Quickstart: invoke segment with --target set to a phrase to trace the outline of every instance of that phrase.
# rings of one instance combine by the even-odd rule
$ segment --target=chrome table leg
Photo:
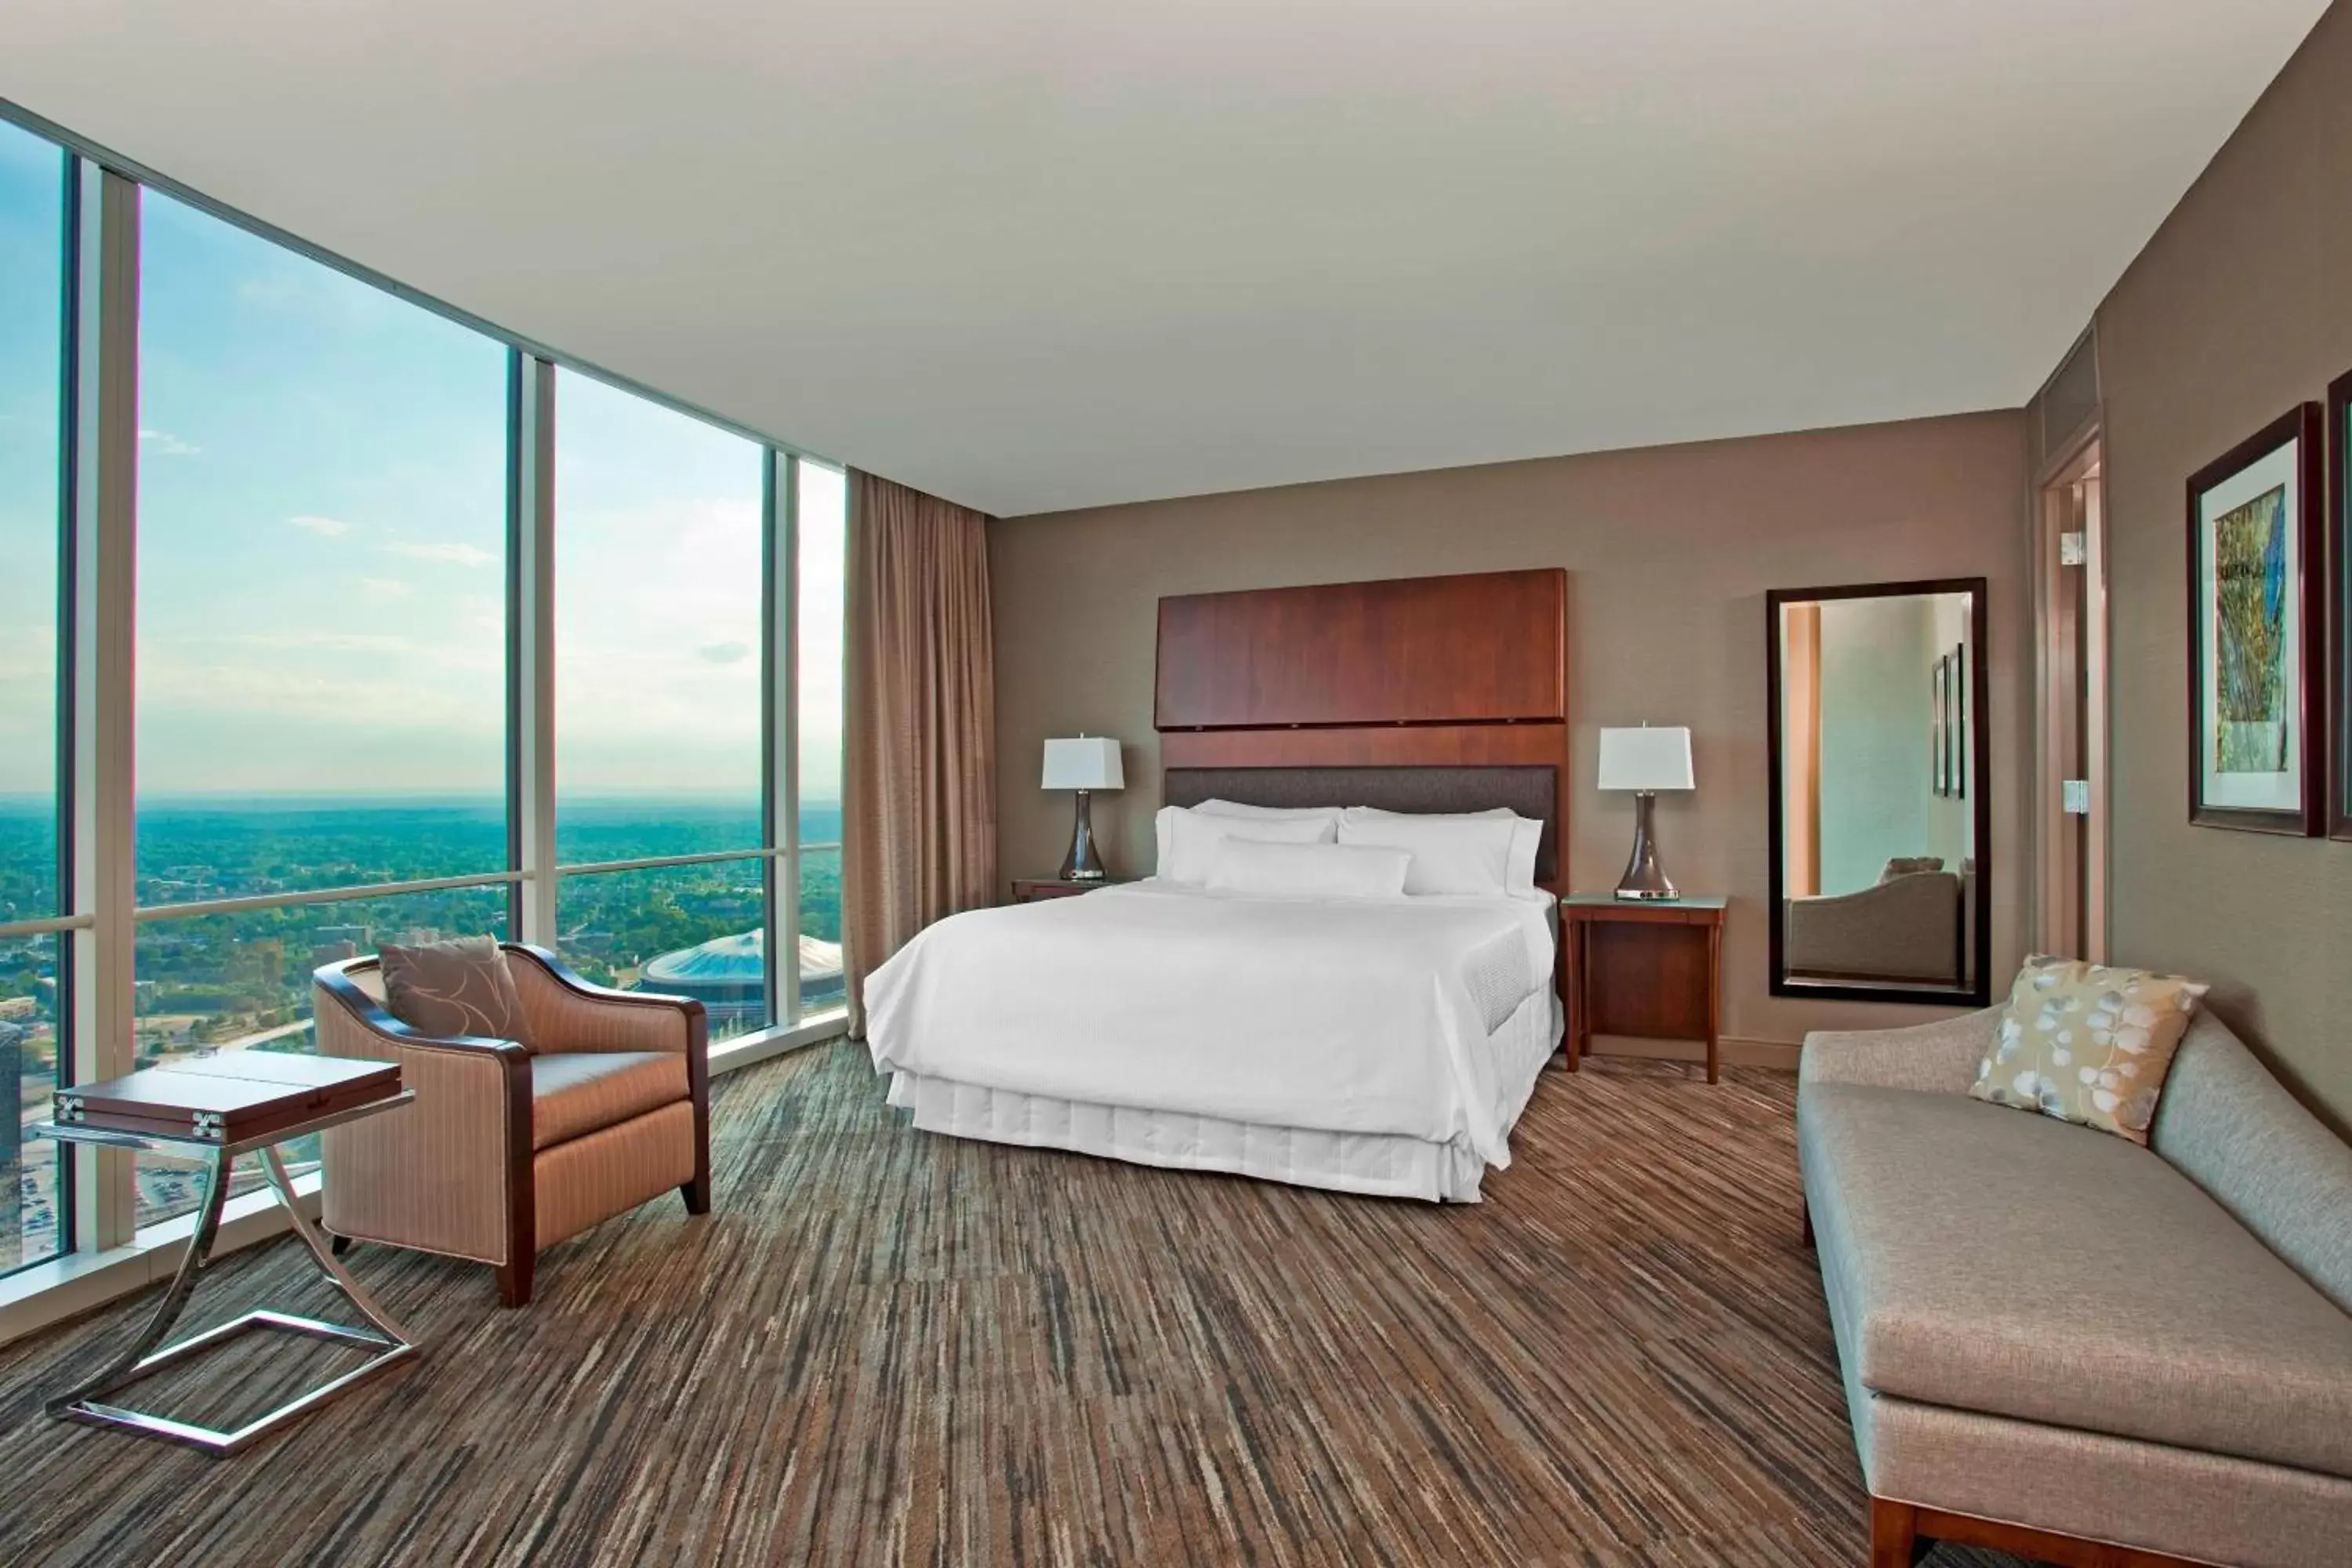
[[[137,1380],[165,1360],[147,1353],[164,1339],[178,1320],[202,1270],[207,1266],[229,1186],[230,1156],[223,1152],[213,1155],[206,1164],[194,1229],[173,1279],[143,1330],[100,1373],[78,1387],[47,1402],[47,1410],[52,1415],[71,1415],[79,1405]]]
[[[262,1309],[176,1343],[154,1350],[176,1321],[201,1271],[207,1266],[229,1185],[231,1156],[224,1150],[208,1165],[205,1191],[195,1230],[178,1272],[147,1327],[102,1373],[47,1406],[52,1415],[179,1441],[220,1457],[231,1454],[364,1380],[418,1352],[419,1346],[334,1258],[315,1226],[302,1214],[276,1147],[258,1150],[270,1187],[315,1266],[368,1322],[367,1328],[329,1322]],[[368,1362],[229,1432],[102,1402],[100,1396],[116,1392],[174,1362],[258,1328],[289,1332],[374,1351]]]

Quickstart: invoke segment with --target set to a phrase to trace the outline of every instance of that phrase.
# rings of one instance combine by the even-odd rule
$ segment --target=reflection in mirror
[[[1981,703],[1982,580],[1779,592],[1769,596],[1772,643],[1769,657],[1775,714],[1772,843],[1775,994],[1961,1003],[1984,1000],[1986,808]]]

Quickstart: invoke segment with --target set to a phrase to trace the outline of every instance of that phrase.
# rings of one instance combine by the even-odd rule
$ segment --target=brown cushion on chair
[[[383,943],[379,955],[387,1010],[397,1019],[427,1035],[441,1037],[475,1037],[514,1041],[530,1049],[535,1046],[505,954],[493,937],[472,937],[408,946]]]
[[[626,1121],[646,1112],[689,1097],[686,1057],[675,1052],[548,1052],[537,1054],[531,1064],[533,1150],[541,1150]]]

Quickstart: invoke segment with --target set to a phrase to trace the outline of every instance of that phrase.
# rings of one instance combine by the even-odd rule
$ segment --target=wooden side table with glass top
[[[1602,894],[1564,896],[1559,902],[1570,972],[1569,1018],[1565,1045],[1570,1068],[1579,1065],[1594,1035],[1705,1041],[1707,1082],[1719,1082],[1720,949],[1727,899],[1625,900]]]
[[[159,1066],[109,1081],[57,1090],[54,1120],[27,1129],[33,1135],[102,1148],[148,1152],[202,1162],[205,1170],[195,1225],[178,1270],[145,1327],[98,1374],[47,1402],[50,1415],[177,1441],[220,1457],[232,1454],[356,1384],[418,1353],[418,1345],[349,1274],[300,1207],[276,1145],[411,1103],[415,1096],[402,1087],[397,1064],[240,1049]],[[160,1350],[211,1258],[236,1157],[257,1153],[269,1186],[316,1268],[352,1304],[367,1326],[333,1323],[261,1308]],[[365,1363],[232,1430],[220,1430],[115,1404],[109,1397],[173,1363],[257,1328],[289,1332],[374,1352]]]

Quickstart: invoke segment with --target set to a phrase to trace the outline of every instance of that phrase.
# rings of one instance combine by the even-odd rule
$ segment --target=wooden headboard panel
[[[1160,730],[1566,721],[1565,573],[1549,569],[1178,596],[1160,600],[1155,724]]]
[[[1257,804],[1372,805],[1404,810],[1473,810],[1503,804],[1547,823],[1537,878],[1546,888],[1565,889],[1569,756],[1565,634],[1566,573],[1552,569],[1171,597],[1160,600],[1156,700],[1164,803],[1186,805],[1217,795]],[[1363,799],[1289,800],[1293,786],[1313,792],[1344,784]],[[1551,808],[1532,810],[1548,784]],[[1263,770],[1268,775],[1254,784],[1238,773]]]

